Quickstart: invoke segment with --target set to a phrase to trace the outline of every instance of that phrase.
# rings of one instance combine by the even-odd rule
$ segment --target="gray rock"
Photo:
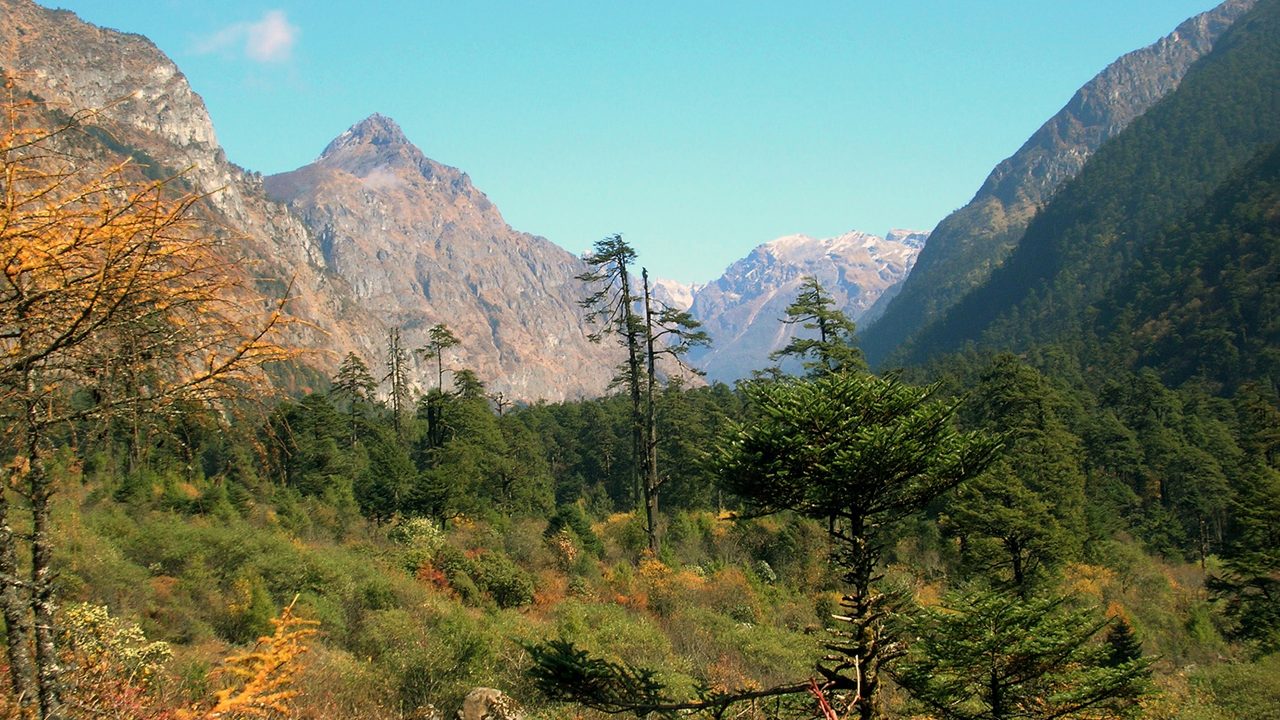
[[[479,687],[474,689],[467,694],[457,715],[458,720],[523,720],[523,714],[516,702],[508,696],[496,689]]]

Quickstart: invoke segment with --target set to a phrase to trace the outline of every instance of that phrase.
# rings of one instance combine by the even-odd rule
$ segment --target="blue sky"
[[[232,162],[269,174],[306,165],[335,135],[375,111],[391,116],[429,157],[465,170],[517,229],[545,236],[576,253],[604,235],[622,231],[655,276],[705,283],[760,242],[794,232],[824,237],[855,229],[881,234],[892,227],[926,229],[971,198],[989,171],[1068,101],[1076,89],[1118,56],[1159,39],[1183,20],[1214,5],[1212,0],[850,0],[842,2],[565,2],[367,1],[361,3],[233,0],[41,0],[98,24],[148,36],[174,60],[208,104],[220,140]]]

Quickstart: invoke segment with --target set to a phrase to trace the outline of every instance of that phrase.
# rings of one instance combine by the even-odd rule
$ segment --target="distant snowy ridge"
[[[898,285],[907,276],[930,233],[922,231],[895,229],[882,236],[855,230],[831,238],[815,238],[802,234],[787,235],[757,246],[748,256],[732,264],[721,277],[693,291],[691,309],[712,337],[713,346],[694,355],[693,362],[707,373],[710,380],[733,381],[771,364],[768,355],[786,344],[798,328],[781,322],[804,277],[813,275],[830,292],[837,305],[855,321],[886,291]]]

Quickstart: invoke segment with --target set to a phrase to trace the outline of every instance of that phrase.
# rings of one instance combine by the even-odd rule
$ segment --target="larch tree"
[[[47,466],[56,433],[73,423],[127,413],[161,414],[248,395],[250,388],[266,385],[261,365],[290,356],[270,339],[283,317],[279,303],[268,303],[236,284],[237,273],[226,248],[201,229],[194,210],[204,197],[180,190],[174,181],[148,181],[127,162],[106,167],[76,150],[92,143],[79,133],[85,113],[54,126],[51,113],[36,102],[19,98],[8,83],[8,98],[0,112],[0,352],[0,432],[3,436],[3,490],[0,494],[0,605],[5,619],[9,673],[13,690],[27,709],[47,719],[65,717],[59,697],[56,600],[51,562],[53,545],[49,511],[56,484]],[[30,535],[17,533],[14,514],[29,514]],[[29,574],[24,573],[22,557],[29,557]]]

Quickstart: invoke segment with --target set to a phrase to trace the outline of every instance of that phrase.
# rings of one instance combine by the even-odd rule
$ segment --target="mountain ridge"
[[[1109,294],[1117,290],[1151,241],[1203,205],[1241,168],[1280,139],[1280,0],[1261,0],[1188,72],[1181,86],[1100,149],[1079,175],[1064,185],[1030,224],[1019,246],[989,278],[898,350],[897,359],[912,363],[968,345],[1016,351],[1064,338],[1087,336],[1089,319]],[[1185,268],[1188,284],[1197,281],[1198,268]]]
[[[375,302],[368,293],[379,284],[353,268],[332,266],[340,240],[310,226],[307,218],[268,196],[264,177],[230,163],[218,143],[207,109],[174,63],[146,38],[90,25],[69,12],[49,10],[27,0],[0,0],[0,64],[16,84],[69,115],[87,107],[101,109],[85,121],[103,157],[132,154],[157,159],[156,172],[180,178],[209,197],[197,208],[207,226],[235,255],[246,284],[275,294],[292,287],[287,310],[295,320],[279,340],[304,351],[302,360],[322,376],[331,373],[347,352],[357,352],[375,369],[384,361],[387,329],[398,324],[408,325],[404,339],[410,348],[426,344],[420,336],[431,322],[452,322],[453,314],[441,311],[424,312],[421,288],[382,293]],[[440,226],[467,226],[471,239],[483,247],[483,253],[507,254],[511,264],[539,282],[506,283],[474,273],[463,286],[450,288],[459,302],[492,314],[476,323],[474,310],[461,314],[465,327],[456,328],[465,345],[474,333],[477,348],[458,358],[472,363],[480,378],[510,399],[552,401],[604,393],[614,364],[613,348],[591,344],[575,301],[584,290],[572,277],[582,268],[580,259],[542,239],[512,231],[491,204],[461,171],[433,162],[393,136],[399,127],[384,116],[372,117],[390,126],[363,128],[381,141],[387,155],[368,151],[359,161],[373,169],[393,159],[415,166],[423,178],[417,188],[451,200]],[[550,319],[519,333],[518,307],[546,300],[552,287]],[[379,200],[391,187],[377,187],[379,177],[363,173],[370,194],[350,193],[361,203]],[[434,373],[424,365],[414,367],[412,382],[421,387],[434,386]],[[545,357],[528,359],[529,346],[548,347]],[[342,144],[337,137],[327,150],[339,155]],[[405,174],[389,173],[385,180],[406,180]],[[396,247],[382,247],[389,257]]]
[[[906,277],[928,237],[928,232],[894,229],[882,236],[855,230],[829,238],[815,238],[802,234],[786,235],[762,244],[734,263],[718,278],[696,289],[691,307],[692,314],[702,322],[714,341],[710,347],[690,353],[693,364],[706,372],[708,379],[730,382],[774,364],[768,354],[785,346],[799,328],[781,322],[805,276],[817,277],[839,308],[856,322],[878,297]]]
[[[931,240],[901,288],[883,307],[873,312],[881,317],[859,334],[862,345],[873,365],[882,363],[891,352],[960,299],[969,290],[982,284],[1013,250],[1033,216],[1065,182],[1078,174],[1092,154],[1179,85],[1190,66],[1209,51],[1228,28],[1255,5],[1255,0],[1227,0],[1215,8],[1180,23],[1173,32],[1150,45],[1121,56],[1079,89],[1062,109],[1040,127],[1015,153],[996,166],[968,204],[944,218],[932,232]]]

